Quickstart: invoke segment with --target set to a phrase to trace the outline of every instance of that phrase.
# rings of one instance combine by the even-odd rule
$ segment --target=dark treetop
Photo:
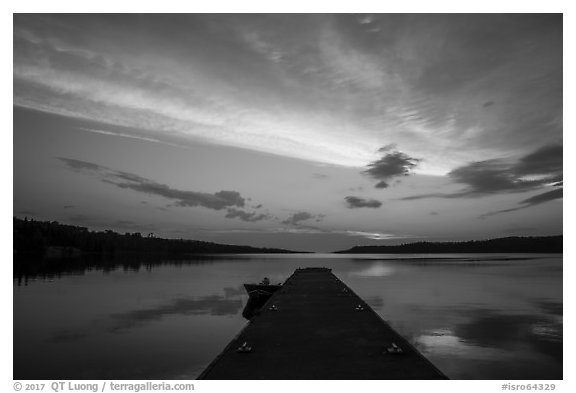
[[[361,254],[412,253],[563,253],[563,235],[557,236],[533,237],[509,237],[486,240],[458,242],[419,242],[399,245],[381,246],[356,246],[346,250],[335,252],[345,254]]]
[[[189,254],[246,253],[293,253],[293,251],[271,248],[258,248],[247,246],[220,244],[202,241],[179,239],[165,239],[156,237],[152,234],[144,235],[138,232],[121,234],[110,230],[102,231],[91,231],[84,227],[62,224],[55,221],[37,221],[13,217],[13,245],[15,256],[44,257],[67,257],[88,254],[109,257],[128,255],[155,256],[183,256]]]

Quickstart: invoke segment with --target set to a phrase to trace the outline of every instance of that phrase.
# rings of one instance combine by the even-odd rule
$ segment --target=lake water
[[[562,255],[481,254],[409,255],[354,255],[307,254],[303,255],[233,255],[198,258],[185,261],[93,263],[84,268],[81,261],[48,262],[38,265],[14,266],[14,379],[194,379],[247,323],[241,314],[248,298],[241,284],[247,282],[258,282],[266,275],[273,283],[285,281],[297,267],[319,266],[328,267],[451,379],[562,379],[563,302],[562,297]]]

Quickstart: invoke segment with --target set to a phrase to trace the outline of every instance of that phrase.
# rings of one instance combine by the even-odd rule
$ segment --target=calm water
[[[75,262],[30,267],[24,270],[15,267],[14,292],[14,379],[194,379],[247,322],[241,315],[247,300],[242,283],[259,281],[266,275],[274,282],[282,282],[298,267],[327,266],[448,376],[455,379],[562,379],[562,255],[479,254],[427,255],[314,255],[271,255],[223,256],[175,262],[94,265],[85,271]]]

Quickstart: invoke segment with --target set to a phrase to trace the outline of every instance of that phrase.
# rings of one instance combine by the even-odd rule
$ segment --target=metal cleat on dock
[[[248,353],[252,351],[252,347],[249,347],[247,344],[247,342],[244,342],[241,346],[237,348],[237,352],[242,353]]]
[[[402,349],[395,344],[396,343],[392,343],[390,347],[386,348],[387,352],[393,354],[399,354],[403,353]]]

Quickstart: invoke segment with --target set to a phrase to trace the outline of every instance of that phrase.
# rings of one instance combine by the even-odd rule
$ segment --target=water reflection
[[[149,272],[156,268],[164,266],[181,267],[192,265],[197,265],[210,264],[218,262],[228,262],[231,260],[247,260],[244,256],[227,255],[225,259],[218,255],[199,255],[179,259],[137,258],[108,259],[104,258],[90,257],[59,259],[29,259],[15,258],[13,266],[14,268],[14,280],[17,285],[26,285],[38,279],[47,280],[65,277],[71,275],[82,275],[92,271],[98,271],[108,274],[117,271],[134,272],[138,272],[143,270]]]
[[[112,325],[109,329],[114,332],[133,328],[139,325],[152,322],[157,321],[167,316],[179,314],[182,315],[201,315],[206,314],[218,316],[231,315],[237,314],[242,307],[242,300],[228,299],[224,297],[216,295],[212,295],[197,299],[185,298],[174,299],[169,303],[146,309],[139,309],[111,315],[111,319],[114,321]]]
[[[382,262],[373,262],[369,267],[361,269],[357,271],[354,271],[350,273],[351,276],[366,277],[381,277],[393,275],[395,272],[395,268],[389,265]]]
[[[246,282],[258,282],[265,275],[275,282],[284,281],[297,267],[328,266],[401,334],[413,343],[450,378],[497,379],[539,379],[562,378],[562,303],[562,259],[557,256],[487,255],[404,256],[398,260],[394,256],[372,255],[351,258],[344,255],[243,255],[203,257],[186,260],[155,260],[32,262],[14,265],[14,378],[19,379],[115,379],[194,378],[246,324],[248,296],[241,285]]]
[[[416,338],[417,347],[426,353],[433,353],[437,356],[463,357],[468,356],[473,353],[476,358],[494,358],[501,355],[503,351],[496,349],[491,349],[478,351],[478,348],[459,337],[455,332],[448,328],[441,329],[433,329],[425,332]]]

